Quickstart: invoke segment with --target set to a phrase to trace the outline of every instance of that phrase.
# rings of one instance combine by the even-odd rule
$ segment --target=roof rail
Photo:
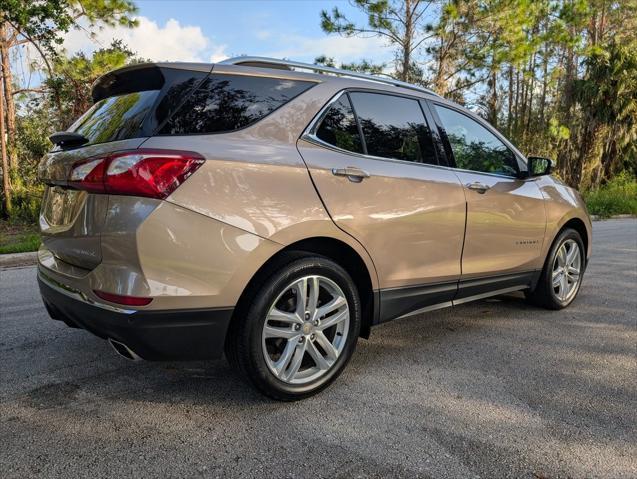
[[[430,89],[390,78],[384,78],[368,74],[330,67],[300,62],[263,57],[253,56],[241,56],[224,60],[218,63],[229,65],[237,65],[248,64],[248,66],[267,68],[290,69],[295,68],[309,70],[322,73],[330,73],[335,75],[360,79],[381,83],[403,88],[426,93],[440,97],[439,95]]]

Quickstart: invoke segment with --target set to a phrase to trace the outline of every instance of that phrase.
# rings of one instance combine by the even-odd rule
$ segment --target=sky
[[[73,30],[67,34],[63,46],[71,54],[81,51],[88,53],[102,46],[107,46],[115,39],[120,39],[141,57],[155,61],[190,61],[213,62],[240,55],[266,56],[311,62],[322,53],[333,58],[339,63],[373,58],[375,62],[390,62],[393,57],[391,48],[387,48],[386,42],[376,37],[362,38],[358,37],[344,38],[338,35],[326,35],[320,28],[320,11],[337,6],[350,17],[362,23],[366,20],[347,0],[184,0],[137,0],[139,26],[133,30],[120,27],[95,30],[95,39],[84,30]]]

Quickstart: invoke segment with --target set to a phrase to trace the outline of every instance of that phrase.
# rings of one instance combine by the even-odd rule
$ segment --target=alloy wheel
[[[553,291],[558,300],[565,302],[569,301],[576,293],[579,285],[581,276],[582,258],[580,248],[577,242],[571,239],[567,239],[559,248],[553,264],[552,275],[552,283]]]
[[[264,322],[262,334],[262,347],[264,356],[269,369],[279,380],[291,384],[304,384],[316,380],[328,372],[336,363],[346,344],[350,319],[349,305],[343,290],[333,281],[325,276],[311,275],[296,280],[283,289],[271,306]]]

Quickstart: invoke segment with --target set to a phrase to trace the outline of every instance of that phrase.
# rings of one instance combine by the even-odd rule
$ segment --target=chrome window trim
[[[300,139],[330,150],[364,159],[368,159],[376,161],[384,161],[388,162],[449,170],[453,172],[457,171],[484,175],[506,179],[520,181],[525,181],[530,178],[520,178],[513,176],[494,173],[480,172],[451,167],[445,165],[415,162],[391,158],[380,157],[349,151],[328,143],[322,140],[316,136],[316,131],[320,123],[331,106],[350,91],[356,92],[356,91],[372,93],[382,93],[393,96],[398,96],[413,99],[417,101],[417,97],[410,96],[391,92],[385,92],[378,90],[371,90],[356,88],[346,88],[339,91],[321,108],[301,135]]]
[[[381,161],[415,166],[436,168],[443,169],[452,169],[445,166],[397,159],[393,158],[378,157],[370,155],[348,151],[325,142],[314,135],[306,134],[299,138],[321,147],[352,156],[364,159],[367,159],[375,161]]]

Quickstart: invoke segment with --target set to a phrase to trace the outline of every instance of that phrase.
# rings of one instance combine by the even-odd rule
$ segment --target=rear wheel
[[[260,288],[255,288],[251,304],[237,315],[230,331],[227,346],[227,355],[259,390],[272,398],[282,400],[293,400],[305,398],[325,388],[340,374],[354,351],[360,328],[361,316],[360,303],[355,285],[346,271],[337,264],[327,258],[315,256],[305,256],[285,264],[264,281]],[[298,253],[290,256],[298,258]]]
[[[528,298],[534,303],[549,309],[561,309],[567,307],[575,298],[580,288],[585,266],[584,246],[580,234],[574,229],[565,229],[554,242],[546,262],[537,286],[533,292],[527,294]]]

